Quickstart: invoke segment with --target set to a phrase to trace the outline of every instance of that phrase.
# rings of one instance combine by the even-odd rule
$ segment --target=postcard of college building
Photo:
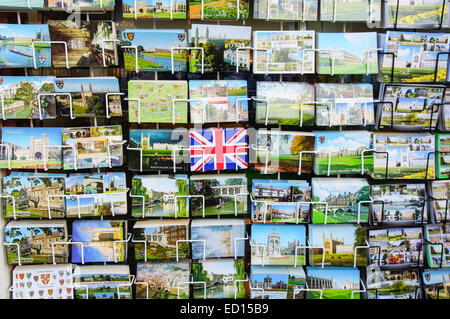
[[[322,260],[324,266],[330,266],[345,267],[343,266],[353,267],[356,257],[356,266],[367,266],[367,249],[362,248],[354,250],[356,246],[366,246],[366,232],[365,228],[358,225],[346,224],[340,224],[338,225],[309,225],[309,240],[311,245],[315,247],[310,252],[310,264],[313,266],[322,266]],[[323,254],[325,255],[323,259]]]
[[[318,204],[314,205],[313,216],[313,224],[354,223],[369,223],[369,203],[371,199],[370,194],[371,188],[366,179],[362,178],[312,178],[311,184],[312,188],[312,197],[315,202],[328,203],[327,212],[324,204]],[[361,202],[366,202],[366,204],[358,204]]]
[[[255,120],[257,124],[268,124],[306,126],[314,126],[314,85],[307,83],[284,82],[258,81],[256,91],[257,98],[256,103],[256,118]]]
[[[122,0],[122,6],[123,18],[135,18],[140,19],[144,18],[163,19],[186,19],[186,10],[187,12],[186,0],[174,0],[176,1],[168,0]]]
[[[319,0],[254,0],[254,12],[253,19],[277,20],[298,21],[317,21],[318,6]]]
[[[193,281],[196,282],[206,282],[206,299],[240,299],[246,297],[246,291],[244,283],[246,276],[244,259],[240,258],[235,259],[230,258],[226,259],[211,259],[194,261],[192,265]],[[194,299],[201,299],[205,298],[204,284],[193,284],[193,295]]]
[[[53,258],[58,263],[68,262],[68,250],[67,245],[54,245],[54,250],[52,250],[52,243],[57,242],[67,242],[67,228],[65,220],[56,220],[52,221],[46,220],[38,220],[34,221],[28,220],[19,221],[13,220],[6,225],[4,230],[8,264],[18,264],[19,260],[18,256],[20,255],[20,264],[32,264],[53,263]]]
[[[245,236],[245,220],[243,219],[204,220],[200,219],[191,220],[191,239],[196,241],[192,242],[192,259],[203,259],[206,255],[206,258],[239,257],[244,256],[244,250],[245,242],[243,239]]]
[[[442,24],[444,28],[448,27],[448,12],[447,1],[442,9],[443,1],[439,0],[416,0],[412,1],[402,0],[387,0],[385,7],[384,22],[384,27],[389,28],[396,27],[394,28],[437,29]],[[442,18],[442,23],[441,20],[441,14]]]
[[[450,178],[450,133],[439,133],[435,135],[436,137],[436,150],[441,152],[437,154],[436,161],[437,165],[436,170],[436,174],[438,178]]]
[[[246,20],[249,16],[249,0],[238,0],[240,1],[232,0],[189,0],[189,19],[227,19],[231,20],[242,19]]]
[[[181,260],[178,262],[153,262],[149,263],[137,262],[136,282],[136,299],[188,299],[191,285],[187,283],[191,280],[190,260]]]
[[[0,8],[9,10],[30,9],[28,8],[38,9],[42,9],[44,6],[44,0],[3,0],[1,4],[0,3]]]
[[[352,33],[317,33],[317,46],[319,50],[317,64],[318,74],[378,74],[377,32],[356,32]]]
[[[310,205],[306,202],[311,202],[311,187],[307,181],[297,180],[276,180],[252,179],[252,195],[254,199],[252,201],[252,219],[253,223],[308,223],[310,219]]]
[[[84,11],[99,11],[106,10],[110,11],[114,10],[115,0],[47,0],[48,2],[47,6],[53,10],[70,10],[70,9],[74,10],[78,9]]]
[[[448,209],[447,201],[450,196],[450,180],[442,180],[438,181],[431,181],[430,193],[431,197],[435,199],[430,200],[431,204],[431,214],[433,223],[440,223],[446,221],[450,218],[450,213]]]
[[[160,29],[156,30],[144,29],[125,29],[122,33],[122,40],[123,46],[130,46],[129,48],[125,48],[123,53],[124,57],[125,69],[128,71],[136,71],[137,68],[140,71],[164,71],[187,72],[187,50],[179,49],[187,46],[185,29]]]
[[[360,299],[360,272],[358,268],[348,267],[329,267],[325,268],[319,267],[306,267],[307,277],[306,276],[307,287],[310,289],[316,289],[316,291],[307,291],[307,299]]]
[[[330,21],[334,22],[338,21],[353,22],[364,22],[373,23],[381,20],[381,0],[361,1],[363,0],[320,0],[320,21]]]
[[[38,127],[2,127],[2,146],[0,152],[0,168],[8,168],[9,159],[11,163],[11,168],[24,169],[44,169],[44,161],[48,169],[62,169],[62,155],[61,151],[62,139],[62,128]]]
[[[84,262],[109,262],[107,261],[119,262],[124,261],[126,258],[127,243],[119,242],[125,240],[126,235],[126,221],[120,220],[75,220],[72,225],[72,240],[75,242],[81,242],[85,245],[72,245],[72,263],[81,263],[84,257]]]
[[[34,24],[0,24],[2,35],[0,41],[1,46],[0,53],[0,68],[15,68],[52,67],[52,49],[50,43],[49,26],[46,24],[32,25]]]
[[[129,155],[129,168],[132,170],[139,170],[142,164],[142,170],[150,171],[169,170],[173,172],[174,168],[178,171],[184,171],[189,170],[189,160],[188,147],[189,143],[188,132],[185,130],[145,129],[131,129],[130,132]]]
[[[191,100],[190,105],[190,118],[192,123],[211,123],[248,121],[248,110],[247,81],[243,80],[191,80],[189,83],[189,95]]]
[[[450,280],[450,269],[427,269],[422,272],[422,277],[424,289],[425,293],[429,299],[450,299],[450,292],[448,291],[448,287]]]
[[[437,224],[433,225],[426,225],[424,229],[424,235],[429,244],[426,247],[426,251],[427,263],[429,267],[450,267],[450,226],[446,224]]]
[[[187,81],[161,81],[136,80],[132,81],[128,81],[128,104],[129,122],[160,123],[187,123],[188,113],[188,85]]]
[[[293,73],[298,74],[311,73],[315,72],[315,31],[254,31],[254,42],[253,72],[262,74],[273,73],[279,74],[282,73]]]

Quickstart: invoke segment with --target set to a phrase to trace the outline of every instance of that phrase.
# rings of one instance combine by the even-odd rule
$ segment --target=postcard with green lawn
[[[254,31],[254,42],[253,73],[258,74],[265,74],[269,73],[282,74],[315,73],[315,31]]]
[[[188,85],[187,81],[165,81],[133,80],[128,82],[128,104],[129,122],[148,123],[187,123],[188,113]]]
[[[81,242],[85,245],[72,245],[72,263],[91,262],[122,262],[126,260],[127,243],[125,242],[126,238],[126,229],[127,222],[122,220],[75,220],[72,225],[72,238],[73,242]]]
[[[307,181],[299,180],[276,180],[252,179],[252,219],[253,223],[308,223],[310,219],[310,206],[307,202],[311,202],[311,189],[310,185]]]
[[[406,0],[387,0],[385,5],[384,22],[384,28],[400,28],[407,29],[405,28],[422,29],[435,29],[442,25],[446,29],[449,23],[448,16],[448,8],[447,1],[444,2],[440,0],[420,0],[412,1]],[[444,3],[444,9],[442,7]]]
[[[436,157],[436,163],[437,165],[436,170],[436,174],[437,178],[450,178],[450,133],[439,133],[435,135],[436,137],[436,150],[440,152]]]
[[[396,225],[407,224],[428,223],[428,215],[426,201],[426,189],[425,184],[382,184],[378,185],[372,185],[372,197],[373,201],[372,208],[373,225],[381,224]]]
[[[178,219],[176,220],[167,220],[137,221],[133,228],[134,254],[136,260],[152,260],[187,259],[190,255],[189,244],[187,241],[189,238],[189,219]]]
[[[51,263],[54,261],[58,263],[68,263],[68,250],[67,245],[51,245],[55,242],[66,242],[68,238],[67,227],[65,220],[52,221],[48,220],[35,220],[37,221],[28,220],[18,221],[14,220],[7,223],[4,230],[5,238],[5,242],[8,264],[36,264]]]
[[[407,267],[415,267],[423,265],[424,255],[424,244],[422,227],[414,227],[410,228],[405,228],[373,229],[369,230],[370,264],[372,264],[387,268],[401,269]]]
[[[450,299],[450,294],[448,290],[448,283],[450,279],[450,269],[427,269],[422,272],[422,277],[424,289],[426,295],[428,299]]]
[[[256,19],[274,20],[287,21],[317,21],[318,6],[319,0],[254,0],[254,13],[253,18]]]
[[[306,264],[306,249],[297,249],[297,247],[306,246],[306,225],[271,225],[255,224],[251,226],[251,236],[250,240],[251,252],[251,265],[275,265],[294,266]]]
[[[446,224],[436,224],[432,225],[426,225],[424,229],[424,236],[427,241],[426,250],[426,254],[427,262],[428,266],[433,268],[438,267],[450,267],[450,225]]]
[[[137,264],[136,281],[136,299],[189,299],[190,287],[188,283],[191,279],[191,269],[189,260],[181,260],[178,262],[151,262],[147,263],[139,262]]]
[[[441,54],[449,51],[449,33],[433,33],[394,31],[387,31],[385,38],[384,49],[385,52],[391,52],[395,54],[395,59],[393,60],[392,54],[388,54],[383,57],[382,64],[382,82],[446,82],[447,74],[448,54]],[[393,78],[391,78],[392,67],[394,70]]]
[[[122,33],[122,40],[123,46],[128,46],[128,48],[124,48],[124,62],[126,71],[136,71],[137,68],[140,71],[162,71],[187,72],[187,50],[179,49],[187,46],[185,29],[160,29],[156,30],[144,29],[125,29]]]
[[[109,11],[113,11],[115,4],[115,0],[47,0],[48,2],[47,6],[53,10],[65,10],[63,11],[72,10],[76,10],[78,9],[82,11],[101,11],[105,10]]]
[[[434,135],[426,133],[373,133],[374,147],[377,152],[374,156],[374,179],[434,179],[435,175],[435,158],[434,154],[435,148],[435,139]],[[387,177],[386,174],[386,167],[387,169]]]
[[[189,19],[226,19],[230,20],[243,19],[247,19],[249,16],[249,1],[247,0],[189,0]]]
[[[334,22],[338,21],[351,22],[376,22],[381,20],[381,0],[369,0],[371,1],[355,0],[351,1],[345,0],[320,0],[320,21],[330,21]]]
[[[307,286],[310,289],[316,289],[316,291],[307,291],[307,299],[361,299],[360,290],[360,271],[358,268],[348,267],[329,267],[325,268],[317,267],[306,267],[307,278],[306,276]]]
[[[248,121],[248,106],[247,81],[243,80],[189,80],[190,112],[190,118],[192,123],[211,123]]]
[[[327,212],[324,204],[318,204],[314,205],[313,216],[313,224],[365,223],[369,223],[369,210],[370,192],[371,188],[366,179],[360,178],[312,178],[311,184],[312,188],[312,197],[315,202],[327,203]],[[366,202],[365,205],[359,202]]]
[[[140,19],[144,18],[163,19],[186,19],[186,12],[187,8],[186,4],[186,0],[122,0],[122,14],[123,18],[133,18]]]
[[[241,299],[246,297],[246,291],[244,283],[246,276],[244,259],[240,258],[234,259],[228,258],[226,259],[211,259],[194,261],[192,265],[193,281],[196,282],[206,282],[206,296],[205,295],[204,284],[193,284],[193,295],[194,299],[221,299]]]
[[[256,105],[256,124],[268,124],[306,126],[314,126],[314,85],[307,83],[285,82],[258,81],[256,92],[257,96]]]
[[[431,206],[431,214],[434,223],[439,223],[447,221],[450,217],[450,213],[448,210],[448,199],[450,196],[450,180],[440,180],[438,181],[432,181],[430,189],[430,196],[432,200],[430,200]]]
[[[320,266],[353,267],[356,259],[356,266],[367,266],[367,248],[354,249],[358,246],[366,246],[366,229],[358,225],[346,224],[340,224],[338,225],[309,225],[309,238],[310,244],[315,247],[310,250],[310,266]]]
[[[3,0],[0,6],[1,9],[11,10],[30,9],[43,9],[46,2],[47,1],[41,0]]]

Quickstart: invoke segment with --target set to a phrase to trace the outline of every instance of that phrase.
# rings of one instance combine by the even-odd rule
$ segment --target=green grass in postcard
[[[332,157],[331,160],[330,169],[331,173],[335,173],[356,172],[354,171],[361,172],[361,156],[347,156],[345,157]],[[328,170],[328,156],[324,157],[318,158],[318,170],[320,175],[327,174]],[[366,172],[372,171],[373,163],[373,155],[364,155],[364,168]]]
[[[219,208],[219,209],[214,206],[206,206],[205,209],[205,216],[218,215],[236,214],[235,213],[235,209],[234,200],[231,200],[231,201],[224,205]],[[238,202],[236,206],[237,210],[237,213],[240,214],[244,213],[245,208],[243,203],[242,202]],[[201,210],[193,210],[192,215],[195,216],[202,216],[203,212],[203,210],[199,209]]]
[[[357,213],[353,214],[343,214],[342,216],[338,216],[334,215],[332,213],[328,215],[327,220],[327,224],[338,223],[356,223],[358,218]],[[318,210],[315,210],[313,216],[313,223],[316,224],[324,224],[325,222],[325,215],[322,211]],[[360,215],[360,222],[367,222],[368,220],[368,212],[361,212]]]
[[[330,289],[326,289],[328,290],[323,290],[322,300],[323,299],[351,299],[352,295],[352,291],[350,290]],[[307,293],[307,298],[310,299],[320,299],[320,292],[312,291],[308,292]],[[360,294],[356,292],[353,295],[353,299],[360,299]]]
[[[289,258],[278,259],[270,258],[269,256],[269,260],[267,264],[272,265],[287,265],[285,264],[294,265],[295,263],[295,256],[289,256]],[[306,265],[306,261],[305,256],[301,255],[298,255],[297,258],[297,265]]]
[[[325,254],[325,259],[324,261],[325,265],[330,265],[339,267],[344,266],[353,266],[354,262],[354,253],[347,253],[345,254]],[[321,266],[322,260],[322,253],[320,252],[313,255],[313,265],[317,266]],[[365,265],[367,262],[366,257],[362,256],[358,254],[356,260],[358,265]]]

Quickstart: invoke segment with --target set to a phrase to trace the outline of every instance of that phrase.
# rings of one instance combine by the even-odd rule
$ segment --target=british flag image
[[[209,128],[211,129],[190,130],[190,147],[191,171],[223,170],[238,169],[244,169],[248,168],[248,146],[246,129],[242,128]]]

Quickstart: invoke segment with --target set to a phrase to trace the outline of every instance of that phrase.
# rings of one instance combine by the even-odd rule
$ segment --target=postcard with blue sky
[[[13,9],[23,9],[34,8],[39,9],[44,7],[44,0],[3,0],[0,4],[0,8]]]
[[[123,0],[122,2],[123,18],[136,18],[140,19],[144,18],[167,19],[186,19],[186,10],[187,12],[186,0]]]
[[[115,4],[115,0],[48,0],[48,7],[53,8],[59,8],[63,9],[74,8],[97,10],[101,10],[101,5],[105,9],[112,9]]]
[[[320,291],[311,291],[307,293],[309,299],[360,299],[360,292],[355,292],[360,289],[360,272],[358,268],[348,267],[331,267],[327,268],[307,267],[307,281],[309,289],[317,289],[322,290],[322,298],[320,298]],[[353,295],[351,291],[355,291]]]

